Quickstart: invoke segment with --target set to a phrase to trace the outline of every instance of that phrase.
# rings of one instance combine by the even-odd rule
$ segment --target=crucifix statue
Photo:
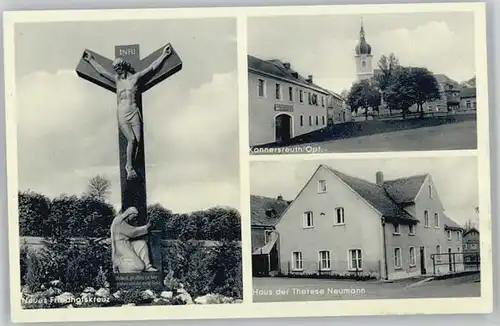
[[[146,178],[143,131],[144,124],[142,109],[142,94],[154,86],[182,69],[182,63],[179,57],[171,45],[167,44],[145,58],[140,60],[139,45],[125,45],[115,46],[115,59],[112,60],[86,49],[76,69],[78,76],[102,87],[116,94],[117,102],[116,112],[117,116],[119,140],[120,174],[122,214],[128,210],[136,211],[137,218],[133,219],[136,224],[144,224],[147,220],[146,185]],[[144,236],[145,232],[139,232]]]

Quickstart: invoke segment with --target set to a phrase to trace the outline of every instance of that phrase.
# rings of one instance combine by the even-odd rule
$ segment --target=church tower
[[[357,73],[358,80],[369,79],[373,76],[373,68],[372,63],[373,57],[371,54],[371,46],[366,42],[364,28],[363,24],[363,20],[361,20],[361,26],[359,34],[359,39],[358,43],[355,48],[356,73]]]

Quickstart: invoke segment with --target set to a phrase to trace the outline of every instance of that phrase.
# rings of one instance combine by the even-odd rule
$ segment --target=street
[[[378,281],[363,281],[295,278],[253,278],[253,302],[299,301],[346,300],[374,299],[432,298],[457,297],[475,297],[480,296],[480,289],[479,274],[474,274],[443,280],[432,280],[416,286],[410,287],[420,280],[404,280],[391,283],[385,283]]]
[[[357,152],[403,151],[444,150],[452,150],[477,149],[477,134],[475,121],[460,122],[396,131],[386,132],[371,135],[321,141],[319,142],[311,142],[287,146],[281,149],[288,149],[290,154],[303,154],[307,152],[307,149],[314,149],[314,153]],[[255,154],[266,154],[266,152],[255,151]]]
[[[457,123],[428,127],[384,133],[374,135],[343,139],[325,142],[317,145],[321,146],[321,152],[354,152],[387,151],[433,150],[450,150],[473,149],[477,148],[476,121],[466,121]]]

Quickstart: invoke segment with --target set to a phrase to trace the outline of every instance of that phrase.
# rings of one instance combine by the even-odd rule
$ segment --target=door
[[[425,247],[421,246],[420,249],[420,264],[421,274],[424,275],[426,274],[425,259]]]
[[[269,266],[268,255],[252,255],[252,264],[253,276],[256,277],[269,276]]]
[[[275,117],[275,128],[276,142],[280,143],[288,140],[292,137],[291,132],[291,126],[292,128],[291,120],[291,116],[287,114],[281,114]]]

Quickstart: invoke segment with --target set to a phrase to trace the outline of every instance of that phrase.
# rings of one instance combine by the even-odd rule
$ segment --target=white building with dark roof
[[[279,258],[278,271],[283,274],[300,274],[304,275],[331,274],[341,275],[350,274],[366,275],[388,280],[427,275],[436,275],[464,271],[462,249],[462,229],[459,224],[445,214],[445,210],[431,176],[427,174],[392,180],[384,180],[383,172],[378,172],[373,182],[350,176],[325,165],[320,165],[293,201],[276,220],[274,226],[275,237],[268,235],[276,249]],[[271,245],[266,242],[263,247]]]
[[[248,81],[249,103],[249,138],[250,146],[254,146],[285,142],[295,137],[327,127],[327,97],[331,94],[327,91],[314,83],[312,74],[306,78],[302,76],[292,68],[291,64],[276,59],[272,60],[264,60],[248,55]]]
[[[328,91],[329,93],[327,100],[327,124],[331,125],[348,122],[352,120],[352,114],[350,109],[347,104],[345,99],[340,95],[332,91]]]
[[[474,87],[466,87],[461,89],[460,96],[460,110],[467,111],[472,111],[476,110],[477,106],[477,101],[476,88]]]

